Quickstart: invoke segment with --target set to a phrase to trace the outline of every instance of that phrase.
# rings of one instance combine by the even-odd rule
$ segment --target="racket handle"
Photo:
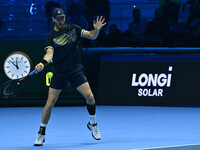
[[[33,70],[29,75],[30,76],[34,75],[36,73],[37,69]]]

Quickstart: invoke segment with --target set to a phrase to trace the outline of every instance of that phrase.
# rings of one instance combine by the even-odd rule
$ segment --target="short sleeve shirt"
[[[54,49],[53,62],[53,71],[66,71],[70,69],[80,63],[79,57],[77,49],[77,39],[80,38],[83,30],[82,28],[76,25],[72,25],[66,24],[68,25],[65,25],[64,29],[60,31],[54,31],[54,30],[49,33],[46,39],[45,46],[45,50],[46,48],[50,48]]]

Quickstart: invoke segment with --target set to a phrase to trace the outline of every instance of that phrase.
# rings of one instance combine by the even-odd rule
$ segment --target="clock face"
[[[21,52],[14,52],[12,53],[5,58],[7,59],[5,59],[3,67],[4,67],[4,72],[8,78],[13,79],[19,79],[24,77],[28,75],[31,69],[31,64],[32,64],[30,59],[25,53]]]

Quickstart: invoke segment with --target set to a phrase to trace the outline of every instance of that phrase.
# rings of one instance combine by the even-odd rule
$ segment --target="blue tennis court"
[[[199,150],[200,136],[200,121],[199,116],[200,112],[200,108],[196,107],[171,107],[125,106],[97,106],[97,117],[98,127],[101,133],[102,138],[99,142],[92,138],[91,133],[86,126],[89,120],[86,107],[82,106],[76,106],[74,107],[54,107],[51,118],[47,127],[46,134],[46,141],[42,147],[34,147],[33,145],[36,138],[40,123],[43,107],[18,107],[0,108],[0,119],[1,121],[0,126],[1,130],[0,143],[0,149],[3,150],[32,150],[30,149],[57,150],[102,150],[140,150],[144,149],[169,150]]]

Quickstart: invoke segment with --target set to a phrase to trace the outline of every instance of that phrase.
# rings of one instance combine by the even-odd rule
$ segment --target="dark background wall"
[[[180,92],[186,93],[187,89],[181,90],[183,87],[194,88],[192,95],[198,94],[198,82],[195,78],[199,79],[198,76],[199,72],[198,67],[200,60],[200,48],[156,48],[154,47],[148,48],[114,47],[116,48],[84,48],[80,50],[80,55],[82,62],[85,67],[85,72],[94,94],[96,98],[97,104],[104,105],[175,105],[199,105],[198,100],[192,98],[193,102],[189,99],[190,91],[187,96],[179,96],[181,95],[176,96],[178,89]],[[137,55],[143,55],[153,61],[146,62],[149,66],[147,72],[159,72],[163,66],[169,67],[170,63],[179,68],[175,72],[176,79],[173,80],[174,83],[178,79],[182,79],[178,82],[184,81],[184,83],[188,83],[188,85],[179,84],[175,84],[175,89],[170,91],[170,96],[166,96],[164,101],[160,97],[156,97],[162,101],[155,103],[152,101],[151,103],[137,102],[138,98],[137,97],[132,101],[131,95],[131,91],[126,90],[126,86],[129,86],[129,80],[124,76],[124,72],[133,68],[133,71],[141,73],[141,67],[145,67],[145,58],[136,61]],[[48,89],[46,85],[46,73],[51,71],[51,64],[40,73],[34,76],[26,82],[24,92],[14,99],[0,99],[1,106],[39,106],[44,105],[47,97]],[[34,67],[42,58],[45,53],[43,49],[44,45],[43,41],[11,41],[7,42],[1,42],[1,46],[0,65],[3,66],[3,62],[5,58],[10,52],[17,51],[22,51],[29,55],[32,61]],[[84,105],[85,100],[83,98],[77,91],[67,85],[66,88],[62,93],[58,102],[57,105]],[[128,56],[134,55],[134,59],[130,61],[124,56],[124,60],[112,59],[108,61],[102,61],[102,57],[107,56],[114,56],[117,55]],[[1,67],[0,82],[1,86],[5,81],[10,80],[5,75]],[[173,100],[168,103],[165,100],[171,97],[177,97],[178,102]],[[116,85],[123,85],[126,83],[121,92],[120,88]],[[183,74],[188,73],[186,68],[193,69],[189,71],[189,76]],[[127,97],[126,100],[122,101],[124,93]],[[164,64],[156,67],[156,64]],[[158,56],[155,58],[150,58],[153,56]],[[125,61],[128,64],[123,65]],[[182,58],[184,54],[184,60]],[[119,88],[119,91],[115,90]],[[187,99],[183,100],[183,97]]]
[[[25,87],[22,94],[20,94],[17,98],[13,99],[1,99],[0,102],[0,106],[10,106],[14,105],[17,106],[17,105],[21,106],[26,105],[24,106],[31,105],[29,106],[38,105],[42,105],[45,103],[47,96],[48,92],[48,88],[46,85],[46,73],[51,72],[51,65],[48,65],[43,71],[38,74],[33,76],[30,80],[27,80]],[[5,57],[10,53],[16,51],[21,51],[25,53],[31,58],[32,62],[32,69],[34,69],[35,65],[42,59],[45,53],[44,48],[44,41],[1,41],[0,44],[1,45],[0,52],[0,64],[1,68],[0,79],[0,85],[9,80],[4,73],[3,69],[3,65]],[[64,90],[60,96],[60,101],[56,104],[58,105],[62,104],[63,105],[80,105],[84,103],[82,96],[69,86],[66,86],[66,90]]]

